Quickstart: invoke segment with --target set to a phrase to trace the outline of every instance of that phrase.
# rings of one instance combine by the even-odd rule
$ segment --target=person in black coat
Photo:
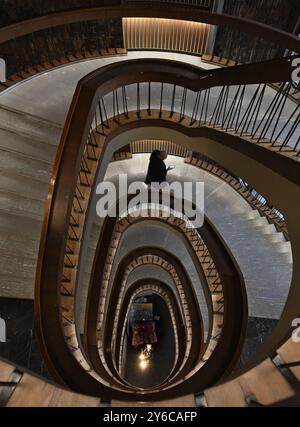
[[[166,177],[167,173],[170,169],[166,167],[164,161],[167,157],[167,153],[163,151],[155,150],[154,150],[151,155],[146,178],[145,180],[145,184],[149,185],[152,183],[161,183],[166,181]]]

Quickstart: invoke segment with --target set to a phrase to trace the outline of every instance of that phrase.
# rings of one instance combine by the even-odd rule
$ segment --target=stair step
[[[31,198],[22,197],[21,195],[7,192],[0,189],[0,209],[9,213],[21,215],[30,218],[38,220],[42,220],[44,216],[45,203]]]
[[[17,235],[21,236],[26,240],[27,238],[35,240],[40,240],[40,234],[42,225],[42,221],[20,215],[18,215],[14,212],[15,213],[8,213],[7,211],[3,211],[0,206],[0,233],[4,232],[14,234],[12,235]]]
[[[273,234],[271,234],[267,237],[271,240],[272,243],[274,243],[286,242],[286,239],[282,232],[277,232]]]
[[[10,233],[5,233],[0,230],[0,257],[7,256],[13,259],[26,258],[33,259],[31,260],[36,260],[39,248],[39,240],[32,240],[27,238],[25,239],[19,235],[14,235]]]
[[[2,150],[0,158],[0,170],[4,173],[8,172],[11,176],[15,174],[19,176],[23,176],[34,179],[49,184],[53,167],[49,164],[43,163],[40,161],[24,157],[21,153],[14,153],[3,151]]]
[[[22,154],[27,157],[38,160],[42,162],[49,163],[53,164],[54,162],[56,151],[56,146],[51,145],[44,142],[37,141],[33,141],[32,138],[25,136],[0,128],[0,151],[9,151],[13,153],[18,153]]]
[[[288,253],[288,254],[292,253],[292,249],[291,244],[290,242],[281,242],[276,244],[276,250],[280,253],[284,253],[282,254]]]
[[[35,138],[57,146],[60,140],[61,133],[63,128],[59,125],[36,116],[16,110],[1,104],[0,107],[0,128],[10,130],[14,132],[18,131],[23,135]]]
[[[34,288],[35,282],[34,278],[28,278],[11,275],[0,274],[0,293],[1,297],[23,299],[34,299]]]
[[[14,173],[4,172],[6,173],[0,171],[0,190],[7,191],[11,193],[19,194],[24,197],[28,197],[45,202],[48,194],[49,184],[30,178],[18,175]]]

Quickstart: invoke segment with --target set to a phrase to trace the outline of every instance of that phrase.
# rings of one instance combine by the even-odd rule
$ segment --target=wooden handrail
[[[135,218],[129,216],[117,220],[109,222],[109,227],[111,227],[108,233],[114,242],[114,248],[107,247],[100,237],[99,239],[94,259],[94,265],[93,272],[91,276],[91,289],[94,285],[97,291],[99,285],[95,285],[103,282],[103,275],[111,272],[112,263],[114,258],[114,254],[119,246],[120,240],[123,234],[129,227],[142,220],[140,217]],[[165,226],[180,232],[184,237],[188,245],[195,254],[198,259],[199,267],[202,275],[202,279],[207,282],[207,296],[209,295],[206,302],[211,310],[212,304],[209,293],[209,280],[210,276],[204,269],[203,265],[207,260],[216,272],[216,276],[218,276],[213,260],[206,246],[197,231],[188,229],[185,219],[181,217],[179,212],[175,218],[175,213],[171,212],[169,218],[164,218],[163,223]],[[92,306],[96,295],[92,296],[93,292],[91,290],[91,294],[88,298],[88,306],[91,302],[91,310],[87,309],[87,313],[93,313],[93,309]],[[103,248],[107,248],[106,257],[109,261],[103,266],[100,259],[103,252]],[[105,221],[102,233],[107,236]],[[160,221],[160,218],[154,217],[153,221]],[[194,244],[200,247],[199,250],[194,248]],[[105,305],[105,299],[102,305],[104,311]],[[152,218],[151,214],[147,213],[148,218]],[[100,290],[102,298],[105,294]],[[220,286],[222,287],[221,281],[219,281]],[[190,236],[194,238],[193,242]],[[211,317],[210,319],[211,323],[213,323]],[[104,289],[105,293],[108,290]]]
[[[91,278],[91,285],[89,289],[86,312],[85,325],[85,331],[84,335],[86,352],[95,365],[95,368],[103,370],[99,357],[98,350],[95,346],[95,343],[103,338],[103,335],[106,335],[101,327],[103,320],[100,324],[97,314],[99,310],[104,311],[106,286],[102,276],[107,275],[109,271],[104,260],[103,253],[104,250],[111,264],[114,258],[110,255],[109,246],[112,239],[115,247],[120,239],[121,235],[127,228],[131,224],[139,220],[133,218],[129,219],[125,218],[117,221],[117,217],[113,219],[108,217],[102,228],[102,236],[98,243]],[[106,320],[109,326],[112,326],[114,315],[110,304],[106,304],[109,308],[109,316]],[[200,317],[199,322],[196,322],[197,326],[196,340],[194,331],[194,345],[199,339],[199,334],[202,328],[200,326],[202,322]],[[120,298],[123,294],[119,291],[112,300],[116,307],[120,302]],[[188,306],[194,307],[194,301],[190,299],[190,303],[186,303],[186,298],[184,295],[184,303]],[[116,283],[124,287],[123,283],[124,279],[120,278]],[[119,237],[114,234],[114,227],[118,230]],[[107,337],[107,342],[111,344],[111,339]],[[138,253],[140,256],[143,251],[139,250]],[[97,339],[96,330],[100,336]],[[128,263],[123,266],[128,268]],[[101,347],[106,348],[105,343]],[[100,301],[104,300],[100,305]],[[200,338],[200,342],[204,341]],[[177,279],[174,276],[174,281]],[[161,257],[163,255],[160,251]],[[100,287],[101,282],[102,286]]]
[[[118,158],[113,160],[124,160],[133,154],[142,153],[151,153],[154,149],[158,148],[168,153],[168,155],[173,155],[184,158],[185,163],[190,164],[218,177],[229,185],[241,196],[245,199],[251,208],[257,210],[262,217],[266,217],[269,223],[274,225],[277,231],[283,233],[285,239],[289,241],[288,229],[284,219],[276,210],[276,207],[269,206],[269,204],[261,202],[252,194],[251,190],[244,186],[240,180],[236,177],[216,163],[207,158],[203,158],[203,156],[198,156],[197,153],[190,153],[184,148],[169,141],[158,141],[149,139],[151,140],[146,140],[136,141],[130,144],[130,152],[122,151],[118,153]]]
[[[226,169],[232,169],[236,175],[240,176],[255,187],[262,194],[266,194],[272,204],[278,207],[284,215],[291,235],[295,236],[295,240],[291,237],[294,261],[294,273],[291,290],[283,315],[271,340],[266,343],[251,362],[249,366],[254,366],[263,360],[269,354],[276,349],[278,345],[286,339],[286,332],[299,311],[298,298],[291,298],[291,295],[296,295],[297,289],[297,251],[293,252],[296,247],[298,228],[296,217],[297,215],[293,203],[289,204],[288,196],[283,197],[286,202],[282,203],[282,198],[278,192],[278,186],[274,184],[278,176],[282,186],[287,185],[290,192],[297,194],[300,183],[299,174],[299,164],[295,158],[287,153],[283,156],[268,150],[268,145],[256,145],[246,139],[240,140],[238,136],[221,132],[217,129],[204,128],[196,129],[189,128],[190,119],[182,122],[177,116],[175,122],[166,115],[159,119],[159,111],[153,112],[150,118],[147,112],[141,112],[139,119],[129,124],[127,120],[119,124],[114,135],[118,136],[122,131],[130,133],[131,126],[135,128],[140,127],[152,136],[152,128],[165,132],[171,128],[169,137],[176,142],[181,143],[184,136],[194,139],[205,149],[204,154],[221,164],[224,151],[221,147],[228,147],[230,151],[230,164],[227,159]],[[258,179],[262,174],[256,175],[254,167],[262,168],[265,174],[272,174],[272,180]],[[232,155],[236,150],[240,153],[243,160],[237,166],[232,161]],[[255,162],[251,170],[245,170],[245,158]],[[211,141],[211,151],[206,150],[207,141]],[[215,155],[220,148],[220,155]],[[112,134],[109,139],[113,140],[114,136]],[[200,143],[202,136],[204,143]],[[217,142],[217,148],[213,145]]]
[[[206,23],[219,26],[226,26],[263,38],[284,48],[296,52],[300,52],[300,40],[294,35],[281,30],[256,21],[226,14],[219,14],[194,8],[165,5],[161,4],[157,6],[143,1],[143,4],[110,6],[102,6],[91,8],[86,8],[55,12],[35,18],[12,24],[0,29],[0,43],[37,31],[58,26],[77,22],[101,19],[119,19],[125,17],[150,17],[189,20],[193,21]]]
[[[230,279],[223,267],[221,275],[227,288],[224,292],[224,306],[229,317],[234,311],[240,321],[233,327],[233,322],[226,322],[226,315],[224,319],[225,323],[215,351],[205,365],[201,364],[201,370],[195,369],[194,377],[182,385],[180,393],[186,393],[187,382],[190,382],[189,386],[194,387],[194,391],[202,388],[202,372],[206,370],[204,377],[205,381],[217,382],[216,377],[224,378],[235,364],[239,356],[245,334],[245,330],[247,315],[247,310],[245,310],[245,290],[240,287],[241,278],[239,272],[237,277],[234,278],[234,273],[229,261],[230,257],[226,258],[223,245],[222,248],[223,257],[221,262],[225,263],[227,269],[231,271]],[[114,287],[120,284],[121,278],[124,273],[124,269],[123,265],[127,265],[131,258],[135,258],[136,254],[129,254],[121,263],[115,277],[114,283]],[[110,297],[111,304],[109,304],[110,312],[114,312],[113,306],[117,303],[117,296],[119,289],[115,288]],[[216,253],[220,250],[220,240],[218,244],[215,235],[209,243],[210,247],[214,241]],[[174,381],[164,388],[170,396],[177,395],[176,390],[171,389],[170,386]],[[105,349],[110,341],[110,334],[104,336],[108,340],[103,342]],[[148,249],[143,249],[140,248],[136,251],[138,255],[142,252],[148,253]],[[205,228],[209,235],[211,230],[208,225],[203,227],[202,232]],[[106,327],[110,328],[111,320],[107,318]],[[159,255],[159,251],[152,248],[150,252]],[[191,317],[197,329],[197,323],[193,318],[195,314],[191,313]],[[176,260],[168,254],[172,259],[171,263],[176,265]],[[188,304],[191,309],[191,295],[188,299]],[[222,354],[222,361],[220,364],[220,358],[217,354]],[[210,375],[214,379],[207,379]],[[182,284],[186,281],[181,279]],[[217,253],[217,258],[221,254]],[[238,299],[240,294],[242,299]],[[164,258],[166,254],[164,250]],[[237,278],[238,282],[234,282]],[[215,361],[212,360],[215,356]]]
[[[202,61],[207,63],[214,64],[220,67],[230,67],[234,66],[239,65],[239,63],[233,60],[227,58],[221,57],[219,57],[215,55],[202,55],[201,59]],[[296,88],[292,90],[294,91],[289,93],[289,99],[293,100],[294,102],[299,103],[300,101],[300,93],[299,89]],[[279,84],[271,83],[268,85],[276,90],[280,89],[278,85]]]
[[[0,385],[0,391],[1,399],[0,406],[11,407],[96,407],[101,406],[102,398],[100,396],[96,398],[91,396],[78,394],[58,385],[31,372],[4,359],[0,357],[0,377],[3,382],[13,382],[8,388],[3,384]]]
[[[77,184],[82,187],[84,203],[76,212],[80,233],[72,247],[75,252],[76,265],[80,266],[81,252],[89,211],[90,196],[93,190],[97,174],[106,149],[107,141],[99,126],[90,132],[98,99],[114,89],[133,82],[162,81],[183,86],[195,90],[211,87],[218,84],[233,85],[231,84],[262,82],[273,80],[290,80],[291,64],[289,58],[281,61],[270,61],[266,63],[231,68],[229,74],[226,69],[204,72],[194,67],[168,61],[130,61],[105,67],[90,74],[79,82],[69,113],[62,138],[51,184],[38,264],[36,283],[37,289],[36,309],[40,339],[45,357],[49,362],[49,368],[60,382],[65,375],[70,377],[70,387],[84,387],[96,395],[104,391],[110,393],[109,383],[96,380],[97,374],[87,375],[88,366],[84,369],[73,357],[65,343],[66,337],[62,329],[61,299],[67,304],[67,296],[56,296],[63,281],[65,267],[64,262],[70,230],[70,222],[71,212],[74,212],[74,200],[80,201],[77,191]],[[191,127],[188,131],[191,135],[201,134],[209,138],[226,140],[226,144],[231,145],[235,150],[237,138],[241,147],[246,146],[236,135],[228,135],[224,139],[225,133],[215,129]],[[300,176],[296,173],[295,160],[276,153],[276,161],[271,160],[274,168],[280,168],[281,172],[289,177],[295,172],[294,179],[298,180]],[[69,293],[76,293],[78,276],[75,269],[69,279]],[[76,330],[72,322],[74,307],[70,306],[68,320],[76,343]],[[252,142],[252,146],[260,154],[263,148]],[[86,179],[90,176],[90,184],[81,183],[82,176]],[[94,147],[94,159],[90,159],[89,151]],[[84,357],[78,347],[78,362]],[[292,167],[287,170],[283,164],[289,161]],[[178,128],[182,127],[182,122],[174,126]],[[123,127],[118,124],[118,132]],[[105,129],[106,121],[101,124]],[[266,162],[273,157],[269,155]],[[74,371],[78,371],[75,378]],[[157,124],[154,118],[153,125]]]
[[[98,316],[97,314],[99,310],[104,310],[103,304],[99,307],[99,295],[103,292],[100,287],[100,283],[103,283],[103,279],[104,271],[106,271],[106,258],[102,253],[109,254],[109,251],[111,240],[115,238],[113,231],[116,222],[115,218],[106,217],[101,232],[101,236],[98,242],[91,277],[91,285],[89,288],[86,311],[84,339],[86,352],[95,368],[100,373],[108,376],[99,358],[99,354],[96,345],[97,342],[96,331],[99,328],[98,323]]]
[[[149,255],[138,255],[126,268],[126,276],[129,272],[131,273],[141,265],[152,265],[159,266],[167,271],[171,276],[174,284],[178,292],[177,299],[180,300],[176,303],[181,308],[183,321],[179,322],[184,326],[185,335],[187,343],[183,340],[181,346],[185,343],[185,357],[188,357],[191,345],[191,333],[192,327],[188,309],[187,308],[187,303],[183,289],[183,287],[173,265],[161,256],[151,254],[151,250],[149,250]],[[120,318],[123,307],[129,307],[123,302],[128,291],[126,286],[125,293],[123,291],[121,296],[118,300],[119,307],[116,318]],[[115,344],[112,353],[115,351],[115,359],[118,360],[121,345]],[[120,337],[119,331],[115,324],[113,333]],[[121,326],[122,322],[118,321]],[[120,328],[124,330],[124,326]],[[201,324],[201,329],[203,329]]]
[[[189,309],[189,313],[192,323],[191,347],[189,351],[189,356],[186,362],[189,366],[190,369],[196,364],[202,352],[203,344],[203,326],[201,314],[199,309],[193,289],[185,270],[180,261],[170,254],[155,248],[142,247],[128,254],[119,265],[114,279],[109,302],[109,316],[106,318],[105,323],[103,337],[103,347],[105,350],[110,347],[113,329],[113,324],[111,316],[114,317],[115,312],[118,299],[117,297],[120,291],[120,286],[122,282],[122,278],[126,270],[127,265],[135,259],[139,255],[154,255],[162,257],[174,267],[180,279],[180,281],[185,291],[187,302]],[[152,395],[155,391],[156,396],[160,395],[159,388],[154,388]],[[184,395],[183,387],[178,387],[181,389],[179,393]],[[146,393],[151,393],[151,388]]]
[[[253,370],[228,383],[206,390],[201,394],[185,396],[176,399],[157,402],[157,406],[162,406],[181,407],[185,405],[190,406],[229,407],[263,406],[280,407],[299,406],[299,393],[285,378],[281,372],[281,368],[269,359]],[[53,407],[57,406],[86,407],[97,407],[102,406],[102,401],[106,407],[108,399],[102,395],[101,399],[75,393],[60,387],[31,373],[25,369],[17,367],[17,369],[23,376],[12,394],[7,393],[7,398],[3,404],[8,407]],[[283,364],[292,363],[299,358],[299,345],[290,339],[279,351]],[[9,380],[16,366],[3,359],[0,359],[1,380]],[[109,403],[111,407],[122,406],[130,406],[129,402],[113,400]],[[290,374],[294,372],[295,380],[300,381],[299,368],[292,368]],[[262,377],[268,381],[261,381]],[[149,405],[154,406],[155,402]]]
[[[105,316],[104,308],[107,289],[106,280],[103,280],[111,271],[114,255],[117,249],[121,236],[128,227],[141,220],[140,218],[133,218],[127,217],[115,222],[110,218],[108,221],[108,229],[105,221],[102,230],[102,238],[98,241],[91,278],[91,283],[88,296],[85,323],[85,345],[87,350],[89,342],[94,343],[98,340],[95,335],[95,331],[100,329],[103,321],[99,322],[96,307],[104,313],[102,316]],[[223,316],[218,302],[222,297],[222,282],[217,271],[213,260],[208,249],[200,237],[196,230],[187,230],[185,221],[171,216],[163,221],[164,226],[170,226],[186,236],[187,242],[198,257],[199,267],[202,272],[203,279],[200,281],[204,284],[206,280],[211,295],[209,307],[212,306],[209,311],[209,319],[210,327],[208,333],[209,336],[218,329],[218,335],[220,335],[222,330]],[[214,340],[214,345],[210,344],[209,352],[205,353],[205,359],[208,358],[217,344],[218,340]],[[107,259],[109,259],[109,265],[105,264],[103,258],[103,252],[107,253]],[[113,242],[113,248],[110,252],[109,243],[109,237]],[[217,292],[218,296],[218,300],[212,301],[212,296]],[[97,359],[97,352],[92,356],[93,360]],[[205,264],[209,264],[209,268],[205,267]],[[109,313],[111,316],[111,308],[109,308]],[[98,286],[101,282],[103,287]],[[106,308],[110,305],[106,303]],[[158,218],[153,219],[157,222]],[[109,323],[113,320],[110,318]],[[108,240],[105,236],[109,236]],[[120,284],[122,279],[119,279]]]

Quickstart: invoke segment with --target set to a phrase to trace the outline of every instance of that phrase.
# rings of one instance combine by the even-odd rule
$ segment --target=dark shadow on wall
[[[32,33],[6,42],[0,45],[0,57],[6,60],[7,68],[7,77],[31,67],[36,67],[40,64],[50,63],[54,66],[57,59],[71,55],[81,55],[84,57],[94,51],[100,51],[101,49],[118,48],[123,48],[122,20],[119,19],[115,20],[104,20],[86,21],[50,28]]]
[[[52,379],[46,368],[41,355],[36,335],[34,329],[34,305],[33,301],[7,298],[0,298],[0,317],[5,320],[6,326],[6,343],[0,343],[0,356],[10,361],[28,369],[39,375],[48,379]]]
[[[236,369],[240,369],[244,367],[247,362],[249,362],[250,358],[254,356],[260,349],[262,345],[266,342],[273,332],[278,323],[278,320],[272,319],[261,318],[253,317],[249,317],[248,321],[247,332],[246,338],[243,350],[238,364]]]
[[[295,29],[300,12],[300,0],[225,0],[223,12],[224,13],[249,19],[263,23],[292,33]],[[276,44],[252,35],[223,26],[225,27],[219,27],[215,47],[215,55],[225,58],[231,59],[241,63],[259,62],[282,57],[285,51]]]
[[[23,20],[35,18],[39,16],[54,12],[76,9],[81,8],[94,7],[106,5],[112,6],[113,5],[121,5],[121,0],[49,0],[2,0],[0,3],[0,26],[3,26],[15,23]]]

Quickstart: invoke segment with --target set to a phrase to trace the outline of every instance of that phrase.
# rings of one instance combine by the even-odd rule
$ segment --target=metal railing
[[[286,91],[273,92],[273,110],[262,102],[267,91],[266,84],[228,86],[218,85],[225,80],[228,85],[244,80],[252,82],[259,78],[264,81],[267,77],[269,64],[232,69],[204,72],[193,67],[165,61],[144,60],[117,64],[95,72],[80,83],[75,94],[58,152],[51,185],[43,231],[37,278],[37,292],[40,335],[48,337],[42,341],[46,348],[45,354],[57,378],[64,378],[66,368],[67,374],[81,366],[76,375],[68,375],[68,381],[75,389],[89,387],[90,393],[111,392],[110,384],[100,378],[91,368],[80,347],[75,323],[74,308],[83,244],[86,237],[84,233],[88,218],[92,192],[94,188],[106,137],[119,126],[144,119],[165,120],[197,131],[202,128],[212,128],[223,134],[233,133],[237,138],[253,138],[257,145],[264,143],[263,133],[268,133],[270,126],[274,126],[272,120],[286,110],[281,106],[288,102]],[[227,343],[223,350],[232,359],[232,351],[238,351],[240,337],[240,323],[235,334],[231,329],[234,349]],[[263,123],[263,132],[258,135],[254,132],[249,134],[249,129],[259,128]],[[220,378],[216,365],[210,375]],[[104,85],[98,88],[100,82],[110,81],[110,86]],[[261,69],[263,73],[253,76],[252,71]],[[280,68],[276,73],[285,74],[287,68]],[[294,145],[291,150],[296,160],[297,150]],[[237,299],[237,288],[232,287],[225,292],[234,291]],[[49,352],[57,362],[57,367],[49,358]],[[202,369],[212,369],[209,362]],[[224,299],[220,299],[219,303],[221,312]],[[69,356],[70,350],[77,363]],[[277,119],[275,128],[281,128]],[[275,147],[281,153],[283,146]],[[165,82],[160,81],[162,71]],[[283,67],[290,64],[284,62]],[[62,365],[68,360],[67,366]],[[238,307],[242,310],[242,303]]]
[[[208,249],[198,231],[194,229],[191,230],[187,229],[184,219],[180,218],[179,212],[176,216],[170,215],[170,217],[165,219],[166,224],[170,225],[184,234],[187,240],[195,252],[204,275],[206,285],[211,296],[211,304],[212,308],[211,323],[209,327],[209,334],[206,346],[206,350],[201,367],[207,361],[213,352],[217,344],[222,331],[225,300],[224,302],[222,281],[219,274],[213,259]],[[128,217],[120,220],[116,223],[114,231],[112,233],[112,240],[113,244],[106,256],[105,276],[109,275],[112,270],[114,257],[123,234],[129,226],[140,220],[140,218],[132,218]],[[101,342],[103,337],[104,327],[104,322],[109,312],[109,307],[107,303],[108,284],[106,278],[101,286],[100,303],[98,310],[98,322],[97,326],[99,347],[103,361],[104,359]],[[120,306],[126,283],[125,277],[119,295],[119,306]],[[178,292],[183,293],[184,299],[181,306],[186,306],[186,301],[182,287],[182,284],[178,283]],[[188,330],[192,330],[189,319],[189,312],[187,309],[187,318],[186,322]],[[179,281],[174,275],[173,279],[176,284]],[[149,263],[148,257],[145,257],[144,263]],[[154,265],[159,260],[155,259]],[[214,295],[218,297],[213,299]],[[190,331],[187,336],[191,335]],[[189,350],[187,348],[187,356]]]
[[[198,56],[206,52],[209,39],[210,29],[209,25],[198,22],[194,22],[181,20],[153,18],[131,17],[133,18],[122,18],[124,47],[129,50],[162,50],[170,52],[181,52],[193,54]]]
[[[130,151],[132,154],[139,153],[152,153],[156,149],[162,151],[166,151],[170,155],[181,157],[185,157],[189,155],[189,151],[183,147],[177,144],[173,143],[169,141],[160,140],[156,140],[150,139],[152,140],[141,140],[135,141],[130,143]]]
[[[153,115],[150,111],[157,110],[159,119],[167,113],[170,119],[177,113],[179,117],[178,122],[185,120],[189,121],[190,126],[197,127],[207,126],[247,138],[258,144],[269,144],[278,152],[289,151],[296,156],[300,156],[300,104],[296,104],[290,100],[290,93],[292,89],[291,81],[281,83],[278,90],[272,89],[266,84],[230,86],[211,88],[198,92],[194,92],[181,86],[155,82],[148,83],[139,83],[122,87],[113,91],[99,100],[98,105],[99,110],[95,112],[95,125],[100,124],[104,135],[106,118],[111,117],[118,122],[121,116],[128,117],[129,111],[136,111],[137,116],[140,116],[142,110],[148,111],[149,116]]]

